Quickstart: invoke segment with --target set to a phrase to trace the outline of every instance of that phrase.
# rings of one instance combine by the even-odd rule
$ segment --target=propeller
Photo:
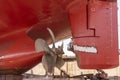
[[[50,50],[50,49],[47,43],[44,39],[38,38],[35,40],[35,50],[37,53],[43,51],[49,52]],[[55,41],[55,37],[53,31],[49,28],[47,28],[47,29],[51,36],[53,45],[52,49],[56,54]]]
[[[47,43],[44,39],[39,38],[35,40],[35,50],[36,52],[40,52],[43,51],[48,52],[52,51],[53,53],[57,54],[57,52],[55,44],[55,36],[53,32],[50,28],[47,27],[46,29],[47,29],[51,37],[53,46],[52,45],[52,49],[50,49]],[[57,47],[62,50],[63,48],[63,41],[61,45],[62,46]]]

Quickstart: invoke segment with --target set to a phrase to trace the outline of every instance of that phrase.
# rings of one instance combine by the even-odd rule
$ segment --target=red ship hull
[[[64,38],[69,35],[70,35],[70,29],[68,25],[68,20],[66,20],[66,14],[64,10],[60,6],[62,3],[59,6],[58,3],[56,1],[52,0],[18,0],[14,1],[6,0],[0,0],[0,74],[21,74],[28,70],[36,65],[41,62],[41,57],[42,59],[43,52],[40,53],[36,53],[35,50],[34,44],[34,40],[38,38],[41,38],[45,39],[49,44],[51,41],[51,39],[47,31],[45,31],[45,28],[49,26],[50,28],[55,29],[52,31],[56,33],[56,35],[61,33],[61,31],[67,33],[65,32],[69,32],[67,35],[61,37],[57,37],[56,40],[58,40]],[[43,21],[49,19],[47,18],[51,17],[51,20],[45,21],[45,24],[41,26],[42,25],[34,27],[33,26],[34,25]],[[68,2],[64,2],[67,3],[62,5],[66,6]],[[60,17],[62,16],[65,16],[65,18]],[[53,21],[53,22],[51,25],[50,22]],[[67,27],[65,27],[66,25],[67,22]],[[59,24],[60,22],[61,24],[60,26]],[[61,2],[59,0],[57,1]],[[59,25],[59,27],[55,27],[58,26]],[[53,25],[55,26],[50,26]],[[31,28],[33,27],[33,29]],[[61,26],[63,27],[60,27]]]
[[[57,41],[71,36],[72,32],[73,42],[77,47],[77,61],[80,68],[89,69],[105,69],[117,67],[119,64],[118,51],[117,20],[117,0],[0,0],[0,74],[19,74],[24,73],[24,72],[38,64],[41,60],[43,53],[44,52],[38,53],[35,52],[34,42],[37,38],[41,38],[47,41],[48,45],[52,42],[49,34],[46,28],[49,27],[54,33]],[[94,53],[85,50],[81,50],[81,46],[83,48],[94,48],[96,52]]]
[[[10,39],[9,37],[1,39],[1,43],[2,45],[0,46],[4,48],[2,49],[1,47],[0,62],[0,74],[21,74],[25,72],[30,69],[36,65],[41,62],[41,57],[42,59],[43,52],[39,53],[36,53],[34,47],[34,41],[29,38],[28,36],[24,36],[24,32],[20,33],[13,36],[9,36],[11,37]],[[17,36],[18,35],[22,35],[21,36]],[[5,48],[6,46],[6,50]]]

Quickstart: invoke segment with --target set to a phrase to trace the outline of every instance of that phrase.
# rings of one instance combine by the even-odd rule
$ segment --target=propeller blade
[[[49,49],[47,44],[46,41],[40,38],[39,38],[35,40],[35,51],[38,52],[44,51],[49,52]]]
[[[55,37],[53,31],[49,28],[47,28],[47,29],[51,36],[53,44],[53,48],[55,48]]]

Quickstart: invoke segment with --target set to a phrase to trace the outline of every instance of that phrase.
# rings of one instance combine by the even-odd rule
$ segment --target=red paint
[[[56,36],[60,34],[62,35],[61,33],[63,30],[63,28],[65,33],[67,29],[69,32],[68,20],[66,15],[67,15],[66,11],[65,10],[65,6],[71,1],[60,1],[62,2],[55,0],[16,0],[12,1],[8,0],[0,0],[0,74],[20,74],[35,66],[36,65],[41,62],[41,57],[42,59],[43,52],[39,53],[36,53],[34,47],[34,40],[37,38],[42,38],[49,42],[47,43],[50,43],[51,38],[50,37],[50,36],[46,30],[46,27],[50,27],[56,35]],[[59,40],[64,37],[58,37],[57,41],[58,40]],[[39,23],[41,24],[36,26],[34,25],[39,24]]]
[[[96,0],[85,0],[79,1],[81,0],[75,0],[74,3],[69,6],[69,14],[71,22],[71,26],[73,38],[73,42],[75,46],[76,45],[84,47],[94,47],[97,49],[97,53],[91,53],[82,51],[80,52],[76,52],[78,57],[78,63],[80,68],[89,69],[105,69],[117,67],[119,63],[118,52],[118,34],[117,27],[118,29],[117,22],[117,2],[102,1]]]
[[[69,11],[71,27],[73,38],[74,44],[91,45],[97,46],[98,49],[101,49],[100,52],[101,55],[97,55],[97,59],[97,61],[94,62],[93,60],[89,61],[92,57],[96,57],[96,55],[91,54],[83,53],[77,54],[81,57],[78,62],[82,68],[109,68],[114,67],[116,66],[118,61],[117,47],[117,35],[116,10],[116,3],[114,2],[109,2],[111,3],[105,1],[89,0],[89,3],[85,0],[13,0],[0,0],[0,74],[20,74],[33,67],[40,62],[43,54],[43,52],[37,54],[35,51],[34,46],[34,40],[38,38],[42,38],[46,40],[49,43],[51,43],[51,38],[49,34],[46,30],[46,27],[50,27],[53,31],[55,33],[56,39],[57,40],[59,40],[70,36],[70,27],[69,22],[68,15],[67,11]],[[115,55],[114,56],[113,58],[105,59],[107,55],[111,56]],[[106,67],[99,67],[97,62],[101,62],[99,64],[104,64],[102,65]],[[111,65],[106,65],[106,61],[110,61]],[[86,5],[89,4],[88,10],[88,12],[86,12]],[[95,13],[94,11],[94,7],[97,8]],[[98,60],[98,57],[104,59],[101,61],[101,59]],[[93,6],[93,12],[90,11]],[[106,7],[110,8],[109,10],[105,9]],[[112,23],[114,24],[109,24],[108,22]],[[86,37],[84,38],[78,38],[80,37]],[[85,41],[87,42],[84,44],[84,40]],[[94,63],[96,65],[93,65],[93,61]],[[75,12],[75,14],[71,13]],[[112,47],[109,45],[113,45]],[[69,7],[69,10],[65,10],[68,9]],[[105,27],[108,26],[110,27]],[[114,28],[112,27],[115,26]],[[110,36],[113,35],[115,36]],[[106,47],[109,46],[111,47]],[[11,71],[6,71],[9,70]]]
[[[36,53],[34,47],[34,41],[28,37],[24,31],[23,32],[15,33],[14,35],[3,38],[0,41],[1,43],[0,44],[3,44],[0,47],[1,48],[0,51],[1,52],[0,57],[0,74],[20,74],[28,70],[36,65],[41,62],[41,57],[42,59],[43,52],[39,53]],[[2,68],[2,72],[1,70]]]

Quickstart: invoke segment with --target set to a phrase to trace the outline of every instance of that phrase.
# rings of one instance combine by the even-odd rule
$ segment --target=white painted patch
[[[95,47],[91,46],[82,46],[74,45],[74,50],[77,51],[90,53],[97,53],[97,49]]]

